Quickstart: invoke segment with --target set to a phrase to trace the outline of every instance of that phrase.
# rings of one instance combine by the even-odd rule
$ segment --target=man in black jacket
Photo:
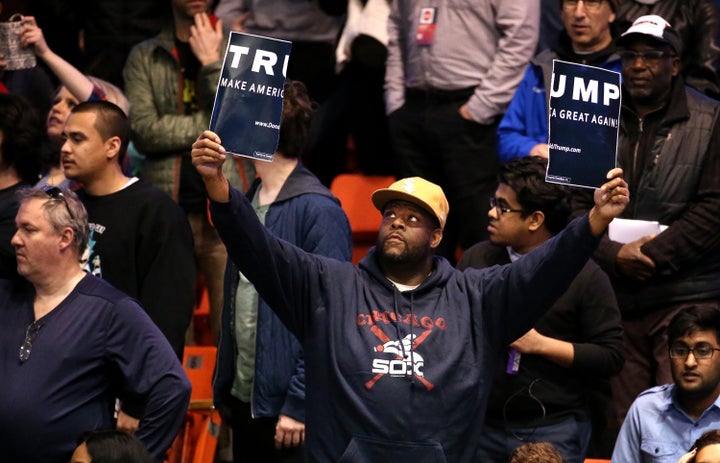
[[[623,318],[626,362],[621,373],[612,379],[614,410],[619,425],[635,397],[648,387],[672,382],[667,357],[667,327],[670,319],[689,304],[718,307],[720,298],[720,201],[720,104],[685,85],[680,73],[680,37],[667,21],[658,16],[642,16],[618,40],[622,62],[623,86],[623,101],[617,163],[623,168],[635,197],[620,217],[659,222],[662,231],[635,238],[619,239],[614,233],[616,223],[611,225],[609,236],[605,236],[594,256],[611,277]]]

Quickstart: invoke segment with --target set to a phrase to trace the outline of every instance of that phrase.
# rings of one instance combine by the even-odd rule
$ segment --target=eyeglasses
[[[498,203],[495,197],[491,197],[490,199],[489,197],[489,203],[490,207],[495,209],[498,211],[499,215],[502,215],[506,213],[515,212],[521,212],[519,213],[526,212],[522,209],[513,209],[508,207],[504,207]]]
[[[669,348],[670,357],[674,359],[687,359],[688,355],[692,352],[695,359],[707,359],[712,358],[714,351],[720,351],[720,349],[712,347],[709,343],[698,343],[692,348],[682,344],[674,345]]]
[[[32,350],[34,340],[35,340],[42,326],[42,323],[38,321],[34,321],[27,327],[24,341],[20,347],[19,354],[19,361],[23,363],[28,360]]]
[[[69,215],[72,220],[76,219],[75,218],[70,208],[66,198],[64,194],[61,189],[55,186],[47,186],[42,190],[53,200],[59,200],[64,203]]]
[[[631,50],[623,50],[619,52],[622,64],[622,65],[626,66],[636,62],[637,58],[641,58],[644,64],[657,64],[662,58],[669,57],[675,57],[675,54],[661,50],[647,50],[642,52]]]
[[[584,7],[588,10],[595,10],[599,9],[604,0],[582,0]],[[563,7],[569,9],[575,9],[580,0],[563,0]]]

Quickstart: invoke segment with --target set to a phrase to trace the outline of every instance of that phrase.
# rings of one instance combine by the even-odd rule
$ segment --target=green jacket
[[[216,90],[222,67],[222,60],[203,66],[198,75],[196,89],[200,110],[192,115],[184,114],[182,100],[183,76],[174,49],[174,29],[170,27],[162,30],[157,36],[137,44],[130,52],[123,72],[126,94],[131,104],[130,120],[135,147],[146,157],[142,167],[141,177],[169,194],[177,201],[180,175],[180,161],[182,156],[190,156],[191,146],[202,131],[208,129]],[[254,166],[251,160],[231,158],[222,167],[231,184],[242,191],[247,191],[255,176]],[[227,48],[224,40],[220,50]]]

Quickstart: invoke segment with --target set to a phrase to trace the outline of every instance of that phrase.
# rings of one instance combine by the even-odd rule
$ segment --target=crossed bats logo
[[[432,330],[426,330],[419,336],[415,334],[409,334],[400,340],[391,340],[377,325],[373,325],[370,330],[379,338],[382,343],[372,349],[376,352],[381,352],[394,354],[397,365],[401,366],[400,370],[388,368],[384,368],[365,384],[367,389],[371,389],[380,378],[388,374],[392,377],[400,377],[412,374],[416,378],[425,386],[428,391],[433,389],[434,385],[425,378],[422,372],[424,365],[424,358],[414,350],[425,340]],[[373,362],[374,367],[378,360]]]

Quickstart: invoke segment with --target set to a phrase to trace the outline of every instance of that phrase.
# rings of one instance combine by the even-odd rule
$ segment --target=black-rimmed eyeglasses
[[[46,194],[53,200],[58,200],[63,202],[69,214],[71,219],[73,220],[75,219],[74,215],[71,210],[67,200],[62,190],[55,186],[48,186],[43,189]]]
[[[498,211],[499,215],[502,215],[506,213],[515,212],[520,212],[518,213],[526,212],[522,209],[514,209],[500,205],[497,200],[494,196],[489,198],[489,203],[490,207],[495,209]]]
[[[672,345],[669,349],[670,357],[674,359],[680,359],[685,360],[689,355],[692,352],[695,359],[707,359],[712,358],[714,351],[720,351],[720,350],[707,343],[699,343],[692,347],[687,346],[683,344]]]
[[[624,50],[618,51],[622,64],[628,66],[626,65],[634,64],[639,57],[644,64],[656,64],[663,58],[676,56],[675,54],[661,50],[648,50],[644,51]]]
[[[583,0],[584,7],[588,10],[598,10],[602,4],[604,0]],[[578,6],[579,0],[564,0],[562,3],[563,7],[569,9],[574,9]]]
[[[38,321],[34,321],[27,327],[24,341],[20,347],[19,354],[19,361],[23,363],[28,360],[32,350],[33,343],[38,335],[40,330],[42,326],[42,323]]]

